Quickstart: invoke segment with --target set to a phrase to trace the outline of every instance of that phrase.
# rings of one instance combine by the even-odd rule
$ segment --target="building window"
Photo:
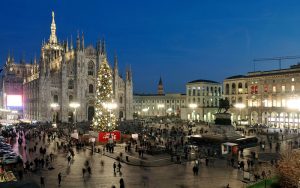
[[[239,97],[238,99],[238,103],[242,103],[243,102],[242,97]]]
[[[58,95],[54,95],[53,97],[53,101],[54,103],[58,103]]]
[[[188,89],[188,95],[191,96],[191,89]]]
[[[119,99],[119,103],[122,104],[123,100],[123,99],[122,95]]]
[[[236,98],[234,97],[231,98],[231,103],[234,105],[236,102]]]
[[[283,93],[284,91],[285,93],[285,85],[282,85],[281,89]]]
[[[71,94],[69,97],[69,102],[72,102],[73,100],[73,96]]]
[[[264,85],[264,92],[268,92],[268,85]]]
[[[236,84],[234,83],[232,83],[232,90],[231,94],[236,94]]]
[[[94,64],[91,60],[88,64],[88,75],[93,76],[94,74]]]
[[[282,107],[286,107],[286,100],[284,99],[282,99]]]
[[[229,84],[226,84],[225,87],[225,95],[229,95]]]
[[[94,88],[92,84],[90,84],[89,87],[89,93],[94,93]]]
[[[295,86],[293,85],[291,85],[291,91],[294,92],[295,90]]]
[[[74,83],[72,79],[70,79],[68,83],[68,89],[73,89],[74,87]]]
[[[295,80],[295,78],[292,78],[292,82],[296,81]]]
[[[276,100],[274,98],[272,105],[272,107],[276,107]]]
[[[276,86],[273,86],[273,90],[272,88],[273,93],[276,93]]]
[[[256,85],[252,85],[251,88],[251,94],[257,94],[258,92],[258,86]]]

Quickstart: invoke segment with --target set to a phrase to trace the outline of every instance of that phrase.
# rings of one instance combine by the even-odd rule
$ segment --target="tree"
[[[277,168],[280,180],[280,183],[281,187],[290,188],[295,188],[299,186],[300,178],[300,150],[291,150],[293,151],[288,151],[282,154],[281,159],[278,163],[278,167]]]
[[[95,131],[104,131],[108,132],[114,130],[116,126],[116,120],[115,116],[112,112],[112,110],[109,105],[113,103],[113,95],[112,76],[112,72],[109,66],[106,58],[104,58],[104,59],[100,65],[100,67],[98,73],[96,89],[95,106],[95,114],[94,114],[92,126]]]

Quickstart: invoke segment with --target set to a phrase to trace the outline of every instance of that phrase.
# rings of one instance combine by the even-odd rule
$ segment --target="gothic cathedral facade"
[[[99,66],[106,56],[105,41],[97,41],[95,48],[91,45],[85,47],[84,40],[84,35],[77,35],[76,42],[76,48],[73,48],[72,39],[69,45],[68,41],[59,44],[56,34],[56,27],[54,13],[52,12],[51,34],[48,42],[42,42],[41,55],[39,61],[35,60],[32,69],[31,74],[27,75],[24,81],[23,88],[24,106],[23,113],[25,119],[43,121],[73,122],[75,117],[77,122],[81,122],[92,121],[94,114],[95,94],[96,82]],[[114,62],[114,67],[112,68],[113,78],[113,85],[115,101],[118,107],[115,113],[120,120],[131,120],[133,116],[133,85],[131,69],[127,69],[125,79],[120,76],[118,70],[118,61],[115,55]],[[72,109],[69,104],[73,102],[77,102],[81,105],[76,109]]]

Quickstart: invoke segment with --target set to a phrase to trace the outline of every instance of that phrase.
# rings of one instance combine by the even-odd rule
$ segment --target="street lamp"
[[[234,107],[239,109],[240,115],[240,126],[241,124],[242,118],[242,114],[241,110],[245,108],[247,106],[245,104],[241,103],[236,103],[234,106]]]
[[[54,120],[55,124],[57,121],[57,115],[56,110],[58,109],[59,105],[58,103],[51,103],[50,106],[54,112],[54,118],[53,116]]]
[[[192,109],[192,112],[191,117],[192,115],[191,119],[194,120],[195,116],[195,109],[197,108],[197,104],[195,103],[191,103],[190,105],[189,103],[189,108]]]
[[[77,119],[77,115],[76,112],[78,107],[80,107],[80,104],[77,102],[72,102],[68,105],[72,108],[74,108],[74,117],[75,121],[74,122],[76,128]]]

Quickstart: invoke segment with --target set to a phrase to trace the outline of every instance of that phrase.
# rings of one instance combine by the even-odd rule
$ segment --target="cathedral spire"
[[[55,19],[55,15],[53,10],[52,13],[52,18],[51,29],[51,33],[49,41],[51,44],[57,44],[56,28]]]
[[[156,92],[160,95],[163,95],[164,94],[164,90],[162,80],[162,78],[160,77],[158,85],[158,92]]]
[[[114,59],[114,70],[118,70],[118,59],[117,54],[115,54]]]
[[[70,48],[70,50],[73,50],[73,42],[72,35],[71,35]]]
[[[80,44],[80,39],[79,30],[77,33],[76,45],[76,49],[79,50],[81,49]]]
[[[101,48],[101,53],[104,55],[106,55],[106,49],[105,45],[105,41],[103,38]]]
[[[82,31],[81,42],[81,48],[83,51],[85,47],[84,44],[84,33]]]
[[[66,52],[70,51],[69,50],[68,38],[67,37],[66,46]]]
[[[96,48],[97,54],[100,54],[101,50],[101,40],[98,39],[96,44]]]

